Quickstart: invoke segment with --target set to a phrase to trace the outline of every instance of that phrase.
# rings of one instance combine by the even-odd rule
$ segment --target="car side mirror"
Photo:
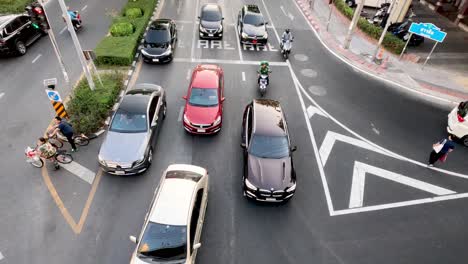
[[[187,100],[187,96],[185,96],[181,97],[185,100]]]
[[[268,25],[269,23],[270,22],[265,22],[265,25]]]
[[[222,17],[222,21],[223,20],[226,18]]]
[[[156,120],[151,123],[151,128],[155,128],[157,125],[157,121]]]
[[[201,247],[201,243],[196,243],[198,244],[193,245],[193,250],[195,250]]]
[[[201,19],[201,17],[199,16],[196,18]]]
[[[225,101],[225,97],[222,97],[221,100],[221,102],[224,102]]]
[[[293,146],[291,149],[291,152],[293,152],[297,150],[297,146]]]
[[[239,145],[243,148],[246,148],[246,143],[242,143]]]
[[[138,242],[136,237],[134,236],[129,236],[130,241],[131,241],[136,244],[138,243],[136,242]]]

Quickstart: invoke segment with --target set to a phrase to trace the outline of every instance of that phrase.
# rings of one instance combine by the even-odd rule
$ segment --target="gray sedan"
[[[100,148],[98,160],[103,170],[111,174],[124,175],[130,175],[144,172],[151,165],[153,154],[153,148],[155,144],[157,135],[160,129],[162,121],[165,117],[167,109],[165,93],[163,89],[157,85],[144,83],[136,85],[125,94],[117,110],[112,117],[106,137]]]

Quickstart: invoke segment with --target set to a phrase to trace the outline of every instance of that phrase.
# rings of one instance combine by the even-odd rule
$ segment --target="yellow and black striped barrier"
[[[62,118],[68,118],[68,115],[65,109],[64,103],[60,102],[51,101],[52,104],[57,116],[58,116]]]

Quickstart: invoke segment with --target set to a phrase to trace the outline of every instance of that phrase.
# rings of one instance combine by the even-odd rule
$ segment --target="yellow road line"
[[[102,176],[103,172],[101,169],[99,169],[96,176],[86,202],[85,207],[84,207],[80,218],[78,223],[77,228],[78,233],[80,233],[85,222],[91,205],[95,195],[98,186]]]

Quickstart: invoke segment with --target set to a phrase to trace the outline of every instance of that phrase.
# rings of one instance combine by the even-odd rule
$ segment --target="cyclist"
[[[37,146],[36,150],[40,157],[44,158],[44,159],[53,161],[55,169],[59,169],[60,168],[55,156],[57,152],[57,149],[43,137],[40,137],[37,142]]]
[[[260,67],[258,71],[259,74],[258,79],[258,83],[260,83],[260,75],[267,75],[267,84],[269,84],[269,76],[268,76],[271,71],[270,70],[268,61],[263,61],[260,63]]]
[[[56,135],[59,131],[66,137],[72,148],[72,152],[78,151],[73,138],[74,132],[74,131],[71,125],[60,117],[56,116],[54,120],[55,124],[52,129],[53,129],[53,132],[49,134],[49,137]]]

